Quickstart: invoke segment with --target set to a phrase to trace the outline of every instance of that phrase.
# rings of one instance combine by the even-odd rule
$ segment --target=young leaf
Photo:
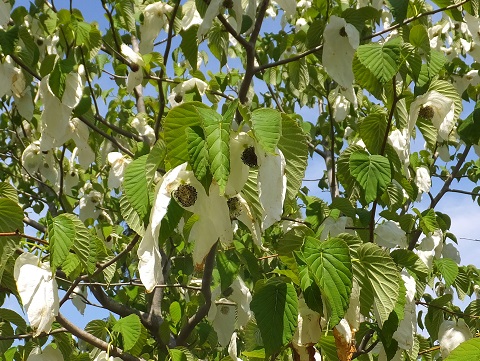
[[[115,323],[112,330],[121,334],[123,338],[123,345],[125,350],[127,351],[133,348],[136,344],[137,340],[141,334],[141,329],[142,325],[138,316],[134,314],[129,315],[129,316],[122,318]]]

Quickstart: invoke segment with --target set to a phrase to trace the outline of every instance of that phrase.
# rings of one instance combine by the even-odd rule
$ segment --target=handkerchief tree
[[[0,0],[0,272],[0,360],[304,360],[479,360],[480,269],[462,263],[451,217],[437,209],[445,194],[456,192],[458,202],[479,202],[480,107],[479,100],[480,38],[479,0],[221,0],[149,0],[31,1]],[[318,176],[317,183],[304,183],[307,169]]]

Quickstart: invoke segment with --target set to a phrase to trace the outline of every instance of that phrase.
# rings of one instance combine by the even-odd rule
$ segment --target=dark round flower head
[[[197,199],[197,193],[196,188],[189,184],[182,184],[178,186],[178,187],[173,193],[174,198],[183,206],[185,207],[189,207],[194,205]]]
[[[183,96],[180,94],[176,94],[174,98],[175,102],[177,103],[181,103],[183,100]]]
[[[257,167],[258,165],[258,161],[257,156],[255,152],[255,148],[252,146],[248,146],[243,152],[241,156],[241,158],[244,164],[252,168]]]
[[[239,197],[233,197],[228,199],[227,203],[229,210],[230,217],[231,219],[235,219],[240,215],[242,211],[241,208],[241,204],[239,199],[237,198]]]
[[[224,0],[223,2],[223,6],[228,9],[229,9],[233,8],[234,0]]]
[[[348,35],[346,31],[345,27],[342,27],[339,31],[339,35],[343,37],[347,37]]]
[[[422,118],[430,120],[433,119],[433,118],[435,114],[434,109],[430,106],[421,106],[421,107],[418,114],[419,117]]]

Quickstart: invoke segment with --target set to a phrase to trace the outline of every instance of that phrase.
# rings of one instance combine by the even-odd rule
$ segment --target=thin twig
[[[68,332],[68,330],[64,328],[58,328],[47,333],[43,332],[39,335],[29,334],[20,334],[16,335],[0,336],[0,341],[7,340],[26,340],[49,336],[60,333]]]
[[[17,237],[24,238],[40,243],[44,245],[48,245],[49,244],[47,241],[36,237],[30,236],[20,232],[17,230],[18,231],[10,232],[0,232],[0,237]]]

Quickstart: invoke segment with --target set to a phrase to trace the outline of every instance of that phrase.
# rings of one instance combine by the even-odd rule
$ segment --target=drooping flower
[[[185,30],[189,29],[192,26],[201,24],[203,20],[198,11],[194,0],[187,0],[183,6],[182,9],[183,14],[182,23],[182,29]]]
[[[117,152],[110,152],[107,157],[108,161],[111,166],[109,174],[108,183],[108,188],[119,188],[123,182],[124,174],[126,167],[131,161],[129,158],[125,158],[121,153]]]
[[[218,184],[212,183],[208,196],[202,185],[195,177],[192,171],[186,169],[188,163],[184,163],[167,172],[157,187],[154,204],[150,218],[150,222],[137,252],[139,259],[139,271],[141,280],[149,293],[154,287],[162,276],[158,271],[161,258],[158,247],[158,239],[161,222],[167,212],[172,196],[181,207],[199,216],[197,220],[192,227],[189,236],[189,241],[194,243],[193,258],[194,264],[200,264],[211,248],[218,240],[228,243],[232,240],[232,230],[228,207],[226,198],[220,195]]]
[[[320,239],[323,240],[327,239],[327,237],[334,237],[342,233],[347,233],[354,234],[353,230],[345,228],[348,227],[353,227],[353,220],[349,217],[342,216],[337,219],[329,216],[323,221],[322,225],[323,229],[320,236]]]
[[[42,180],[48,180],[56,191],[59,186],[59,176],[56,163],[52,151],[45,152],[41,152],[40,148],[40,144],[38,141],[34,141],[28,146],[27,146],[22,154],[22,174],[25,176],[34,175],[38,172],[40,173]]]
[[[141,54],[150,53],[153,49],[155,39],[157,38],[160,32],[168,22],[166,14],[172,13],[173,7],[162,1],[159,1],[152,4],[147,5],[143,11],[144,19],[143,23],[140,26],[141,41],[140,42],[139,49]]]
[[[10,56],[6,56],[3,63],[0,61],[0,97],[7,95],[12,95],[15,101],[15,105],[21,116],[28,120],[30,120],[33,116],[34,107],[31,90],[30,86],[26,82],[26,80],[22,70],[14,66],[14,63]]]
[[[226,187],[225,194],[231,196],[240,193],[248,179],[250,168],[258,169],[257,183],[259,188],[259,199],[264,211],[262,215],[262,230],[266,229],[276,222],[280,220],[283,212],[283,203],[285,198],[286,192],[285,160],[282,152],[277,148],[275,154],[271,154],[264,151],[260,146],[248,133],[242,132],[237,134],[232,133],[230,141],[230,175]]]
[[[363,316],[361,315],[360,310],[360,287],[355,279],[353,280],[352,290],[350,296],[349,307],[345,315],[345,318],[349,324],[352,332],[357,332],[360,326],[361,320]]]
[[[57,348],[53,348],[52,344],[48,344],[43,350],[38,346],[33,349],[30,353],[27,359],[27,361],[64,361],[63,355],[62,355],[61,351]]]
[[[459,264],[461,263],[461,257],[459,252],[457,248],[454,244],[450,243],[447,243],[443,246],[442,251],[442,257],[450,259]]]
[[[84,315],[84,313],[86,306],[87,292],[87,288],[84,286],[76,286],[71,295],[71,299],[73,304],[82,315]]]
[[[43,100],[43,104],[44,108],[42,114],[42,136],[40,142],[40,146],[42,151],[51,149],[62,144],[59,139],[63,140],[69,132],[70,123],[69,122],[73,108],[80,102],[83,93],[84,81],[84,69],[81,64],[78,69],[78,73],[72,72],[67,75],[65,81],[65,89],[61,100],[54,94],[50,87],[48,75],[41,80],[39,90]]]
[[[228,353],[230,357],[233,361],[242,361],[242,359],[238,358],[237,353],[237,332],[233,332],[231,337],[230,342],[228,346]]]
[[[31,326],[35,331],[34,335],[37,336],[44,332],[49,332],[54,321],[58,313],[59,308],[58,287],[51,269],[49,263],[42,263],[37,256],[29,253],[23,253],[16,259],[14,267],[14,276],[19,294],[28,317]]]
[[[331,78],[344,88],[351,88],[354,81],[354,76],[352,68],[352,63],[355,51],[359,45],[360,37],[358,30],[351,24],[347,23],[345,19],[332,15],[325,29],[323,35],[324,39],[323,54],[322,59],[323,65],[326,71]]]
[[[463,319],[459,319],[457,322],[452,320],[447,320],[443,321],[439,328],[438,334],[440,346],[440,351],[443,359],[446,359],[450,352],[463,342],[472,338],[472,335],[468,327]]]
[[[418,118],[422,118],[431,122],[438,132],[438,141],[447,140],[455,125],[455,103],[449,98],[434,90],[432,90],[418,97],[412,102],[409,115],[409,133],[411,135]]]
[[[409,163],[410,143],[410,136],[407,129],[400,130],[395,128],[388,137],[388,141],[392,146],[395,150],[399,157],[400,161],[405,164],[405,163]]]
[[[132,92],[134,88],[142,83],[143,79],[143,72],[142,67],[144,64],[143,58],[126,44],[121,44],[121,51],[122,53],[130,63],[136,65],[137,69],[131,69],[128,74],[127,81],[127,91]]]
[[[197,78],[192,78],[175,86],[172,90],[168,98],[170,105],[172,108],[181,104],[184,102],[184,98],[186,93],[191,91],[196,88],[200,95],[204,95],[208,85],[207,83]]]
[[[86,183],[81,191],[84,195],[80,198],[79,205],[79,217],[83,222],[91,218],[95,220],[102,214],[102,210],[97,207],[101,205],[103,199],[103,195],[98,191],[94,190],[91,183]]]
[[[404,309],[404,318],[400,322],[397,329],[393,335],[393,337],[398,343],[398,347],[405,350],[410,350],[413,348],[417,322],[416,319],[416,307],[415,303],[416,283],[414,278],[405,271],[402,271],[401,276],[406,288],[406,297]]]
[[[298,325],[295,333],[293,337],[292,342],[300,346],[307,346],[316,344],[320,339],[322,332],[320,324],[321,315],[318,313],[310,309],[305,302],[303,296],[299,298],[298,311]]]
[[[259,246],[261,245],[261,232],[260,227],[253,214],[248,204],[244,198],[239,194],[228,199],[227,204],[229,208],[230,213],[230,217],[234,223],[237,220],[244,224],[249,230],[251,235],[254,242]],[[236,231],[235,225],[233,230]]]
[[[225,347],[230,343],[231,337],[235,330],[236,318],[236,307],[235,303],[231,302],[226,298],[221,298],[217,301],[212,301],[212,306],[206,318],[211,321],[213,327],[217,334],[219,344],[223,347]]]
[[[405,231],[403,231],[397,223],[392,221],[387,221],[381,224],[376,227],[375,232],[375,243],[382,247],[391,248],[397,247],[402,248],[407,248],[407,239]]]
[[[443,235],[441,230],[437,228],[433,233],[429,233],[426,237],[421,240],[417,248],[417,254],[422,261],[424,262],[428,269],[432,268],[434,258],[440,258],[443,247]]]
[[[430,173],[427,167],[423,166],[421,166],[416,169],[415,184],[416,184],[418,188],[419,194],[424,193],[428,193],[430,190],[431,184],[431,180]]]
[[[145,114],[140,113],[132,120],[131,124],[133,128],[137,131],[139,135],[143,137],[144,141],[147,141],[150,146],[154,144],[156,139],[154,129],[149,125],[148,125]]]

